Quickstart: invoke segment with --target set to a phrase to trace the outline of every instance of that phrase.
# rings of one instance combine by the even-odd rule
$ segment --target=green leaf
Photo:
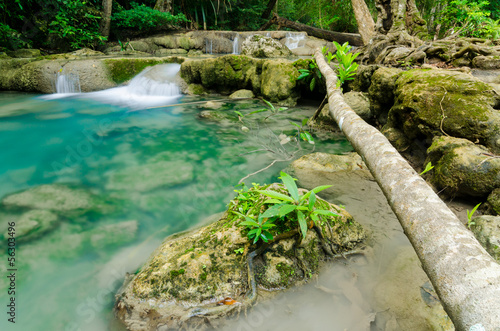
[[[240,112],[238,111],[234,111],[234,114],[235,112],[238,116],[243,117],[245,116]]]
[[[328,216],[332,216],[333,217],[338,216],[338,214],[334,212],[327,210],[315,210],[314,213],[316,214]]]
[[[296,205],[284,204],[286,205],[282,205],[279,210],[279,216],[282,217],[293,211],[297,209],[297,207]]]
[[[273,199],[269,199],[263,202],[264,203],[266,204],[271,203],[275,204],[279,203],[283,203],[282,202],[281,200]]]
[[[263,109],[261,109],[253,111],[249,113],[248,114],[248,115],[264,112],[269,110],[265,108]]]
[[[313,193],[311,192],[317,193],[328,188],[332,186],[333,185],[322,185],[324,186],[319,186],[313,189],[302,196],[300,200],[301,200],[301,202],[309,198],[309,196]]]
[[[248,232],[248,236],[251,237],[252,237],[258,232],[259,228],[254,228],[256,229],[253,229]]]
[[[263,100],[271,109],[273,112],[275,109],[275,107],[268,101],[264,99]]]
[[[275,204],[277,205],[274,205],[269,208],[263,213],[260,216],[264,218],[269,218],[274,217],[279,215],[280,213],[279,209],[281,205]]]
[[[294,122],[289,121],[289,123],[295,126],[300,129],[301,129],[301,126]]]
[[[299,224],[301,232],[302,232],[303,238],[305,238],[307,233],[307,225],[304,214],[302,212],[298,211],[297,213],[298,219]]]
[[[280,173],[280,178],[287,189],[291,197],[297,202],[299,202],[299,194],[297,186],[294,178],[282,171]]]
[[[311,135],[308,131],[304,131],[303,133],[305,138],[304,140],[308,141],[310,144],[314,144],[314,140]]]
[[[304,118],[302,121],[302,126],[304,126],[308,123],[309,119],[310,118]]]
[[[283,194],[275,191],[267,190],[257,190],[257,192],[258,192],[265,195],[270,197],[273,198],[279,199],[283,201],[288,201],[293,203],[294,201],[294,199],[289,196]]]
[[[242,226],[251,226],[258,227],[260,226],[256,221],[252,220],[245,220],[247,221],[240,222],[239,225]]]
[[[310,73],[308,72],[306,73],[301,73],[297,79],[298,80],[304,79],[306,77],[310,75]]]
[[[434,167],[431,162],[428,162],[426,165],[425,169],[419,174],[422,175],[426,173],[427,172],[428,172],[434,168]]]
[[[313,91],[315,87],[316,83],[316,79],[317,78],[313,77],[310,83],[310,91]]]
[[[309,205],[308,203],[309,210],[313,210],[313,208],[316,202],[316,195],[313,191],[310,195],[309,200]]]

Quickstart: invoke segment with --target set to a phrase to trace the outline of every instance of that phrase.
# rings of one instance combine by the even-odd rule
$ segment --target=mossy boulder
[[[286,60],[269,60],[264,62],[262,69],[261,93],[263,97],[272,102],[275,102],[281,105],[288,106],[294,106],[299,96],[299,95],[295,88],[299,72],[293,64]]]
[[[370,108],[370,104],[369,97],[368,93],[352,91],[344,94],[344,101],[350,106],[352,110],[364,120],[368,122],[371,122],[373,118],[373,115]]]
[[[6,196],[1,202],[6,211],[42,210],[46,210],[65,217],[71,218],[75,218],[85,214],[93,212],[100,213],[108,213],[115,210],[114,204],[110,201],[83,188],[73,187],[60,184],[48,184],[34,187],[21,192]]]
[[[104,64],[109,72],[110,77],[113,82],[117,84],[120,84],[133,78],[147,67],[152,66],[159,64],[174,63],[182,63],[183,59],[175,57],[170,57],[166,58],[125,58],[107,59],[103,60]]]
[[[296,81],[299,75],[298,69],[290,61],[284,60],[263,60],[241,55],[226,55],[221,57],[186,61],[181,65],[181,77],[189,84],[200,84],[205,88],[214,90],[223,93],[230,93],[239,89],[248,89],[272,102],[290,106],[295,105],[297,99],[299,95],[296,86]]]
[[[430,70],[414,69],[400,74],[395,84],[395,104],[390,110],[387,124],[402,131],[410,140],[417,139],[431,139],[435,136],[448,135],[479,142],[496,152],[500,152],[500,97],[489,84],[480,81],[470,75],[461,72],[441,70]],[[376,76],[379,70],[373,75]]]
[[[496,56],[491,55],[489,56],[483,56],[479,55],[481,56],[476,56],[472,61],[472,65],[473,67],[487,70],[491,70],[500,69],[500,56],[496,55]]]
[[[363,92],[367,92],[371,84],[373,73],[381,67],[378,65],[359,65],[354,78],[352,81],[346,81],[349,88],[355,91]]]
[[[10,57],[19,58],[33,58],[40,57],[41,55],[41,53],[39,49],[16,49],[18,50],[11,51],[7,51],[7,53]]]
[[[284,45],[270,37],[263,36],[264,35],[257,35],[259,34],[248,37],[242,44],[241,54],[261,58],[265,58],[286,57],[292,55],[292,52]]]
[[[194,328],[201,330],[209,328],[220,328],[225,321],[220,317],[233,315],[257,302],[263,301],[284,290],[303,284],[318,272],[328,258],[316,232],[310,230],[302,241],[298,242],[296,237],[284,238],[273,243],[252,261],[251,265],[247,264],[248,254],[259,248],[248,239],[245,227],[237,225],[243,220],[233,212],[245,207],[246,200],[235,198],[229,205],[228,209],[220,219],[213,224],[194,230],[168,237],[154,253],[138,273],[132,277],[116,296],[115,312],[118,317],[128,328],[146,330]],[[318,229],[324,238],[326,245],[335,247],[337,253],[346,252],[356,248],[365,239],[365,233],[359,224],[344,210],[319,198],[316,202],[317,207],[337,212],[340,216],[336,218],[324,217]],[[259,213],[266,208],[264,202],[268,198],[262,195],[248,213]],[[289,220],[279,227],[280,231],[288,231],[297,227],[296,221]],[[284,187],[274,183],[272,187],[261,187],[285,193]],[[255,289],[258,295],[252,291],[251,279],[256,280]],[[226,298],[230,298],[229,304],[216,304]]]
[[[402,72],[402,70],[394,68],[387,68],[383,67],[378,69],[371,75],[371,83],[369,89],[368,88],[371,109],[373,114],[381,124],[385,124],[387,119],[387,113],[394,103],[394,92],[396,80]]]
[[[495,214],[500,215],[500,188],[497,188],[493,190],[489,196],[488,195],[487,201],[489,205]]]
[[[432,144],[428,149],[428,156],[425,163],[431,162],[435,166],[430,180],[434,185],[440,189],[446,189],[444,192],[450,195],[472,196],[485,197],[496,188],[500,187],[500,158],[491,157],[491,152],[483,146],[474,144],[474,143],[465,139],[441,136],[443,137],[435,137]]]
[[[481,244],[488,252],[490,255],[500,263],[500,216],[493,216],[486,215],[482,216],[474,217],[472,220],[474,224],[470,227],[475,236]]]

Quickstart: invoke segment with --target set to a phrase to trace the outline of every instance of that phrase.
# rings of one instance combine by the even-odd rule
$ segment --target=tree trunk
[[[102,36],[108,37],[110,33],[110,28],[112,9],[112,0],[103,0],[103,15],[102,20],[100,26],[100,32]]]
[[[171,13],[172,11],[172,0],[157,0],[155,5],[154,8],[156,10],[163,12],[167,12]]]
[[[326,78],[330,113],[355,149],[363,158],[382,190],[415,250],[425,271],[435,288],[447,313],[452,320],[457,330],[469,330],[473,325],[480,324],[487,330],[499,330],[500,322],[500,265],[496,263],[475,238],[426,183],[400,155],[384,136],[378,130],[367,124],[345,103],[340,89],[336,88],[337,77],[333,71],[325,62],[322,53],[318,48],[315,53],[315,58],[320,70]]]
[[[378,11],[377,23],[375,27],[377,32],[383,34],[390,34],[408,32],[410,35],[419,37],[420,39],[427,38],[427,29],[425,20],[423,20],[419,13],[414,0],[376,0],[376,7]]]
[[[275,13],[270,21],[263,25],[259,30],[263,30],[266,29],[273,24],[276,24],[282,27],[285,27],[299,31],[303,31],[312,36],[323,39],[331,41],[335,41],[340,43],[349,42],[350,45],[359,46],[363,46],[363,40],[359,34],[346,33],[342,33],[316,28],[303,24],[292,21],[285,18],[280,17]]]
[[[270,15],[273,8],[275,7],[277,0],[270,0],[267,5],[266,9],[262,15],[262,18],[265,19],[269,18]]]
[[[364,0],[352,0],[352,5],[358,27],[358,31],[362,38],[365,45],[367,45],[375,33],[375,24],[366,4]]]

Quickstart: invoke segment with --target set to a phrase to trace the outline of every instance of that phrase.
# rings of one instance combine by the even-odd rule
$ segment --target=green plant
[[[487,37],[493,33],[494,36],[498,28],[498,22],[493,21],[490,17],[491,13],[486,9],[489,4],[489,1],[479,0],[452,0],[443,10],[440,14],[438,22],[442,26],[443,36],[457,34],[466,37]]]
[[[469,212],[468,208],[467,211],[467,220],[468,218],[467,225],[470,230],[470,227],[473,225],[475,225],[475,223],[472,219],[473,216],[476,211],[481,204],[482,203],[479,203]]]
[[[273,104],[268,101],[263,99],[263,101],[270,107],[268,108],[264,108],[256,110],[244,115],[239,111],[234,111],[238,116],[239,120],[242,121],[245,116],[248,116],[254,114],[268,111],[271,114],[264,118],[264,120],[267,120],[268,118],[277,114],[280,112],[289,109],[286,107],[282,107],[276,108]]]
[[[419,174],[422,175],[428,172],[434,168],[434,167],[431,162],[428,162],[426,165],[425,169]]]
[[[142,32],[149,32],[159,27],[168,28],[172,28],[179,24],[184,23],[188,21],[185,15],[181,13],[174,15],[168,12],[161,12],[144,5],[145,4],[140,5],[132,1],[130,10],[122,10],[113,14],[112,19],[113,29],[133,29]]]
[[[118,42],[121,48],[120,51],[125,51],[129,45],[130,43],[130,41],[124,44],[125,43],[122,43],[119,39]]]
[[[289,122],[297,128],[297,135],[295,136],[296,138],[300,137],[303,141],[306,141],[311,144],[314,144],[314,141],[312,135],[307,131],[304,128],[307,124],[309,120],[310,119],[306,118],[302,120],[301,125],[291,121]]]
[[[315,58],[312,58],[308,65],[309,69],[297,69],[300,73],[299,78],[298,76],[297,80],[304,80],[309,83],[308,84],[311,92],[312,91],[313,91],[316,85],[317,81],[321,79],[322,75],[314,59]]]
[[[238,191],[238,200],[246,202],[251,204],[240,206],[240,210],[232,212],[245,219],[238,225],[247,227],[248,231],[247,236],[252,240],[254,244],[261,240],[267,243],[273,239],[272,229],[276,228],[275,234],[285,233],[287,230],[285,223],[289,222],[296,223],[303,238],[306,236],[308,229],[313,227],[316,222],[320,221],[320,216],[336,217],[339,215],[329,210],[318,208],[316,193],[317,193],[332,186],[330,185],[319,186],[304,194],[300,194],[294,178],[282,171],[280,175],[286,194],[274,190],[264,189],[260,189],[258,185],[254,183],[254,190]],[[271,198],[264,201],[260,205],[258,202],[262,195]],[[253,214],[255,204],[259,209],[259,213]],[[266,209],[261,212],[260,209]]]
[[[337,50],[334,57],[338,60],[338,81],[339,79],[338,87],[342,86],[346,80],[353,80],[358,67],[358,64],[354,60],[358,57],[360,53],[349,53],[351,46],[346,42],[342,45],[338,44],[337,42],[333,41],[333,43]]]

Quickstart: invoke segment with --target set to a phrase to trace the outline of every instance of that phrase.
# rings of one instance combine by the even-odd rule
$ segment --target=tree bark
[[[365,45],[367,45],[375,33],[375,24],[373,19],[364,0],[352,0],[352,5],[358,27],[358,31],[362,38]]]
[[[359,34],[346,33],[342,33],[316,28],[300,23],[295,22],[279,16],[275,13],[270,21],[263,25],[259,30],[263,30],[267,28],[273,24],[276,24],[282,27],[286,27],[294,30],[306,32],[309,35],[319,38],[331,41],[335,41],[340,43],[349,42],[350,45],[359,46],[363,46],[363,40]]]
[[[266,9],[262,15],[262,18],[265,19],[269,18],[270,15],[272,10],[274,7],[277,1],[278,0],[270,0],[267,5]]]
[[[376,0],[376,7],[378,11],[377,22],[375,28],[378,33],[385,34],[389,34],[407,32],[413,36],[417,36],[422,39],[427,33],[427,29],[425,20],[423,20],[417,8],[414,0]]]
[[[457,330],[469,330],[472,325],[481,324],[485,330],[500,330],[500,267],[478,242],[473,235],[448,208],[427,184],[399,154],[379,131],[364,122],[344,101],[340,89],[336,88],[337,76],[326,63],[321,52],[318,48],[315,53],[315,58],[320,70],[326,78],[330,113],[355,149],[364,159],[372,174],[379,184],[417,254],[425,271],[435,288],[447,313],[452,320]]]
[[[172,12],[172,0],[157,0],[155,5],[154,8],[156,10],[163,12]]]
[[[100,32],[102,36],[108,37],[110,33],[110,28],[112,9],[112,0],[103,0],[103,15],[102,20],[100,26]]]

